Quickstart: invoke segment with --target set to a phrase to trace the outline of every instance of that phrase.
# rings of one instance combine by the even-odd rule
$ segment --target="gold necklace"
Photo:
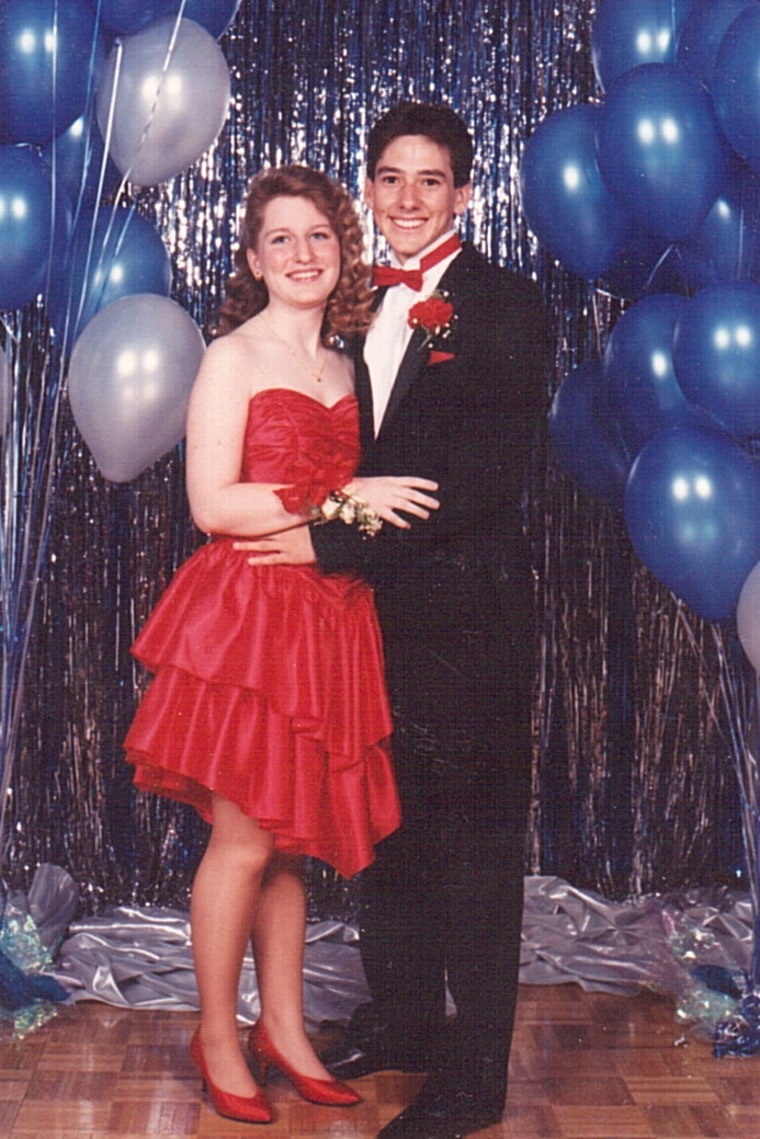
[[[315,380],[318,384],[322,382],[323,374],[327,359],[327,350],[323,347],[322,349],[323,353],[322,362],[317,371],[314,371],[312,367],[308,367],[303,361],[303,359],[285,339],[277,333],[266,315],[264,309],[257,315],[259,315],[276,340],[283,344],[291,356],[294,360],[309,378]]]

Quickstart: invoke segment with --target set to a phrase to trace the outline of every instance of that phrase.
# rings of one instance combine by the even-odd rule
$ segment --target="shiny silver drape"
[[[532,240],[520,211],[517,179],[522,146],[536,123],[553,110],[596,96],[589,52],[593,0],[245,0],[222,42],[232,75],[233,107],[227,127],[211,153],[170,184],[138,194],[138,210],[157,224],[173,258],[174,296],[203,326],[212,318],[228,268],[237,206],[249,175],[266,162],[303,161],[329,170],[358,192],[368,122],[398,97],[447,100],[463,114],[477,139],[476,194],[468,222],[469,235],[494,258],[536,275],[545,288],[555,349],[547,396],[570,368],[603,344],[619,305],[556,267]],[[748,715],[732,631],[706,626],[673,600],[634,559],[620,519],[580,495],[539,445],[531,477],[530,523],[541,631],[536,647],[534,800],[525,869],[555,874],[613,897],[709,882],[742,882],[741,814],[733,766]],[[51,374],[54,364],[42,315],[35,310],[8,319],[0,334],[20,391],[13,413],[20,418],[52,394],[59,412],[48,457],[26,451],[29,470],[5,471],[24,496],[36,495],[36,510],[15,509],[2,524],[17,542],[29,526],[42,541],[39,572],[30,561],[29,639],[4,683],[24,681],[16,738],[9,762],[2,873],[10,884],[25,885],[41,861],[63,865],[80,884],[86,909],[119,902],[183,905],[206,832],[190,810],[133,793],[120,745],[144,679],[131,664],[127,647],[174,570],[197,542],[184,501],[182,448],[128,485],[108,485],[95,470]],[[333,917],[351,913],[352,890],[316,866],[312,878],[313,910]],[[35,461],[52,476],[45,484],[29,482]]]

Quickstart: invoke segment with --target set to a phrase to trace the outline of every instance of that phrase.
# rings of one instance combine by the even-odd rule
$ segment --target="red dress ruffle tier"
[[[212,792],[230,800],[274,834],[276,849],[318,857],[349,878],[373,861],[375,844],[398,828],[400,812],[388,746],[391,723],[385,687],[382,645],[370,587],[348,575],[322,575],[312,566],[251,566],[246,553],[233,550],[233,538],[218,538],[197,550],[177,572],[131,650],[154,675],[124,742],[137,786],[193,805],[210,822]],[[267,389],[251,399],[244,443],[243,481],[283,484],[282,498],[290,510],[321,502],[329,489],[347,482],[358,460],[358,416],[355,396],[346,397],[330,408],[291,389]]]

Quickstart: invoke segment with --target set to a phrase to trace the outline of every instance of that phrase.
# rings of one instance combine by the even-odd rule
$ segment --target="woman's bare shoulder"
[[[255,337],[241,327],[211,342],[206,349],[196,381],[196,386],[203,387],[209,385],[235,388],[239,387],[250,388],[257,368],[257,354]]]
[[[234,330],[213,340],[206,349],[205,358],[212,365],[231,365],[248,362],[256,349],[256,336],[247,325],[251,322],[247,322]]]

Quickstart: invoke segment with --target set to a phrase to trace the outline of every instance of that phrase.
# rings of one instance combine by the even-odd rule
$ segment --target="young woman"
[[[347,192],[318,171],[293,166],[264,171],[251,181],[235,266],[220,315],[220,334],[207,350],[192,392],[187,428],[187,490],[195,523],[212,538],[181,567],[132,648],[154,676],[124,743],[139,786],[193,804],[211,824],[211,836],[194,881],[191,908],[193,950],[202,1017],[191,1053],[218,1113],[245,1122],[268,1122],[273,1116],[241,1049],[236,1020],[239,979],[248,940],[252,939],[262,1013],[248,1041],[260,1083],[272,1065],[286,1073],[299,1093],[314,1103],[347,1105],[360,1099],[352,1089],[333,1079],[319,1061],[304,1030],[302,995],[305,906],[301,867],[303,854],[321,858],[348,878],[372,861],[374,845],[399,825],[399,809],[387,743],[391,726],[385,692],[380,638],[370,588],[348,575],[322,576],[314,566],[250,566],[234,540],[269,535],[335,514],[370,533],[384,522],[407,527],[409,515],[424,519],[437,505],[430,480],[402,477],[351,482],[358,459],[358,416],[351,360],[334,346],[336,338],[367,329],[370,305],[360,226]]]

